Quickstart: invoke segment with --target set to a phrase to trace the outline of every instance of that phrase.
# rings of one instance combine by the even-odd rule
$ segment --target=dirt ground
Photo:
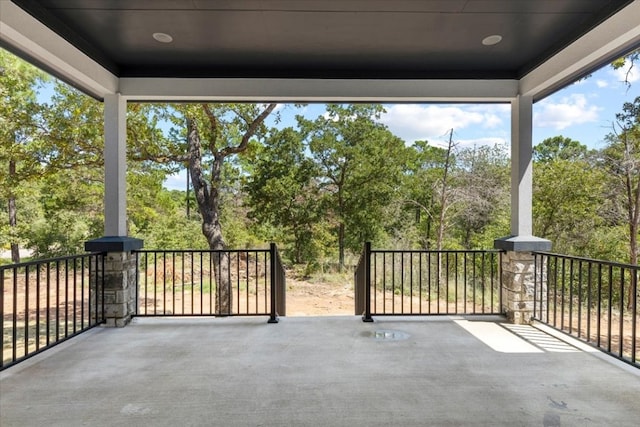
[[[287,278],[287,316],[307,316],[330,315],[354,315],[354,293],[353,284],[346,281],[343,283],[313,283]]]
[[[332,275],[327,281],[322,278],[304,279],[287,277],[286,305],[288,317],[345,315],[353,317],[355,310],[353,279],[348,275],[342,276]],[[47,306],[46,296],[41,293],[40,312],[40,341],[52,336],[54,340],[66,335],[68,331],[75,331],[76,324],[81,326],[90,322],[87,296],[77,289],[78,296],[85,295],[77,301],[72,298],[73,291],[69,291],[69,302],[63,290],[57,295],[54,287]],[[472,303],[449,302],[443,299],[430,300],[425,295],[419,296],[400,295],[378,291],[371,304],[375,312],[384,312],[427,313],[449,313],[462,312],[470,308]],[[178,313],[212,313],[212,302],[206,303],[211,297],[210,293],[203,295],[179,290],[174,293],[156,297],[149,294],[148,304],[143,304],[145,311],[149,309],[149,314]],[[5,356],[11,355],[12,324],[17,321],[19,338],[24,336],[25,306],[25,292],[19,292],[17,301],[18,315],[14,321],[11,291],[14,286],[5,286],[3,344]],[[602,345],[607,345],[607,337],[611,336],[611,347],[614,352],[619,351],[628,356],[634,347],[631,332],[633,328],[631,315],[625,314],[623,349],[619,348],[620,323],[618,313],[612,313],[611,328],[604,312],[600,326]],[[237,313],[268,312],[268,296],[263,292],[253,293],[249,299],[244,289],[233,296],[238,306]],[[578,325],[578,315],[575,311],[571,320],[567,311],[564,321],[565,330],[571,323],[574,335],[579,329],[583,338],[589,335],[593,341],[597,340],[597,319],[592,312],[590,321],[590,329],[587,335],[587,312],[581,312],[582,322]],[[36,310],[29,310],[30,341],[34,345]],[[36,291],[33,283],[29,290],[30,307],[36,307]],[[18,356],[24,351],[24,341],[20,339],[18,345]],[[54,317],[59,314],[63,323],[59,326]],[[482,312],[482,306],[475,306],[476,312]],[[639,341],[636,346],[640,356]]]

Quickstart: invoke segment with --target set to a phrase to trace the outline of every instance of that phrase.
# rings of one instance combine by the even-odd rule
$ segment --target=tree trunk
[[[625,179],[627,206],[628,224],[630,237],[629,242],[629,262],[633,265],[638,265],[638,234],[640,230],[640,180],[636,175],[636,162],[640,161],[633,158],[633,148],[628,135],[625,135],[623,140],[625,149],[624,160],[626,174]],[[627,296],[627,309],[633,309],[637,295],[638,274],[632,271],[631,280]]]
[[[227,156],[245,151],[248,146],[250,138],[254,135],[270,113],[276,108],[277,104],[271,103],[259,114],[251,120],[241,117],[246,122],[247,127],[238,146],[228,146],[220,149],[216,145],[217,136],[222,131],[219,119],[208,104],[201,104],[204,113],[208,119],[210,130],[211,140],[207,142],[210,153],[213,157],[208,183],[203,170],[203,163],[202,145],[195,117],[191,116],[186,117],[188,135],[187,139],[189,154],[189,169],[193,190],[202,219],[202,231],[213,253],[214,273],[216,280],[216,313],[220,315],[232,315],[233,299],[230,272],[230,260],[224,240],[220,221],[221,207],[220,190],[222,182],[222,167]]]
[[[189,170],[195,196],[202,219],[202,231],[207,240],[210,250],[214,251],[212,255],[213,259],[214,276],[216,281],[216,313],[220,315],[232,315],[233,297],[231,290],[231,282],[229,272],[229,258],[223,238],[222,229],[220,222],[220,203],[218,190],[220,183],[222,165],[224,158],[220,156],[214,156],[211,177],[211,185],[207,186],[202,169],[202,150],[201,143],[195,120],[187,117],[189,156]]]
[[[294,264],[298,264],[302,263],[302,246],[301,237],[302,239],[301,233],[298,229],[297,223],[294,223],[293,229],[294,241]]]
[[[345,171],[346,167],[343,167],[341,171],[339,180],[334,181],[337,187],[338,205],[338,216],[339,220],[338,229],[338,238],[339,260],[338,267],[340,272],[344,271],[345,261],[345,233],[346,233],[344,220],[345,204],[343,196],[343,191],[345,179]]]
[[[11,195],[8,202],[9,218],[9,225],[11,229],[15,231],[17,227],[17,216],[16,201],[15,196]],[[20,259],[19,244],[13,240],[10,245],[11,247],[11,259],[12,263],[19,263]],[[13,232],[12,234],[14,237],[17,233]]]
[[[231,289],[230,264],[229,252],[222,250],[224,251],[217,251],[213,253],[214,273],[216,284],[216,303],[215,307],[217,315],[226,316],[232,314],[233,300],[233,294]]]
[[[630,310],[634,308],[636,303],[636,299],[638,292],[638,276],[640,273],[637,271],[631,271],[631,281],[630,286],[628,292],[628,297],[627,308]],[[630,263],[633,265],[638,265],[638,245],[637,238],[639,230],[638,229],[638,224],[634,224],[636,225],[631,227],[631,236],[630,243],[631,247],[630,254]]]
[[[12,231],[11,236],[17,236],[17,212],[16,199],[14,193],[10,192],[8,203],[9,225]],[[15,237],[12,237],[11,245],[11,259],[12,263],[20,263],[20,258],[19,247],[18,243],[13,240]],[[9,165],[9,177],[15,177],[16,171],[16,166],[14,160],[10,160]]]
[[[186,183],[186,218],[190,220],[190,170],[187,166]]]
[[[344,268],[345,264],[345,224],[341,221],[339,225],[338,235],[339,253],[339,271],[342,272]]]
[[[445,226],[445,214],[448,200],[447,197],[447,180],[450,167],[450,157],[453,145],[452,137],[453,129],[451,129],[449,137],[448,146],[445,160],[442,183],[442,187],[440,201],[440,211],[437,235],[437,242],[436,242],[438,254],[437,253],[438,269],[438,275],[439,285],[444,284],[444,273],[442,270],[442,250]]]
[[[445,222],[445,214],[447,206],[447,180],[450,167],[450,158],[453,145],[452,137],[453,129],[451,129],[445,161],[443,174],[441,194],[440,197],[440,211],[437,235],[437,250],[440,251],[442,250],[444,236]]]
[[[432,217],[430,213],[427,215],[426,232],[426,238],[424,244],[426,250],[431,250],[432,243],[431,240],[431,235]],[[433,211],[433,198],[431,198],[431,204],[430,209],[432,213]]]
[[[627,182],[629,205],[628,210],[629,216],[630,248],[630,264],[634,265],[638,265],[638,235],[640,231],[640,179],[636,184],[634,189],[633,176],[630,170],[627,173]],[[638,273],[632,271],[631,280],[628,292],[628,297],[627,308],[632,309],[636,303],[638,280]]]

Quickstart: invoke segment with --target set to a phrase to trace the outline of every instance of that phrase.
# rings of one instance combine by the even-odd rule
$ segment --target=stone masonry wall
[[[105,326],[110,327],[125,327],[131,320],[136,311],[136,289],[137,285],[136,266],[136,255],[130,252],[110,252],[106,254],[104,265],[104,297],[105,317],[106,321]],[[101,297],[99,292],[94,292],[98,299]],[[103,268],[99,264],[98,269]],[[92,284],[95,290],[95,283]]]
[[[536,273],[535,268],[534,255],[530,252],[523,252],[507,251],[502,258],[502,269],[503,283],[502,292],[503,310],[506,314],[509,322],[517,324],[526,324],[530,323],[534,312],[534,282]],[[540,279],[544,277],[543,270],[539,269],[538,274],[538,283],[541,283]]]

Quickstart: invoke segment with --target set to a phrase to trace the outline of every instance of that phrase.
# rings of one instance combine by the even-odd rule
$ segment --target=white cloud
[[[510,123],[511,105],[509,104],[476,104],[468,107],[468,111],[478,112],[483,114],[484,120],[482,127],[486,129],[494,129],[504,125],[505,122]]]
[[[186,186],[187,178],[185,169],[178,172],[178,173],[168,176],[165,180],[163,184],[164,188],[171,190],[185,190]]]
[[[382,115],[380,121],[389,127],[391,131],[409,143],[419,140],[437,141],[442,139],[451,128],[456,132],[466,128],[474,126],[486,129],[495,129],[503,125],[505,113],[508,117],[509,111],[509,105],[484,104],[478,105],[431,105],[399,104],[388,107],[386,114]]]
[[[534,127],[552,128],[556,130],[562,130],[571,126],[584,123],[595,122],[598,120],[598,113],[603,109],[594,105],[589,105],[587,98],[584,94],[574,94],[563,98],[558,102],[554,102],[550,100],[543,100],[536,106],[538,111],[534,113]]]
[[[609,86],[609,83],[607,81],[599,79],[599,80],[596,81],[596,84],[598,88],[605,88]]]

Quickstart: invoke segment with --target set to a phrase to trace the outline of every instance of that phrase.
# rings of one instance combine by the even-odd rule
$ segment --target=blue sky
[[[550,137],[561,135],[578,141],[590,148],[598,149],[604,147],[606,135],[611,132],[616,113],[620,112],[625,102],[631,102],[640,95],[640,63],[636,66],[628,76],[631,86],[627,87],[624,82],[627,69],[614,70],[608,65],[595,72],[587,78],[574,83],[534,104],[533,115],[533,141],[534,145]],[[510,106],[506,104],[398,104],[385,106],[387,111],[380,119],[395,134],[410,144],[417,140],[426,140],[436,146],[446,146],[449,130],[454,128],[454,139],[458,147],[491,144],[504,144],[508,149],[510,138]],[[281,122],[276,125],[270,117],[267,124],[280,127],[295,126],[295,114],[302,114],[311,119],[324,113],[324,104],[310,104],[302,110],[284,105],[279,107]],[[165,185],[169,188],[183,189],[186,185],[186,176],[182,173],[168,179]],[[52,95],[53,85],[48,85],[40,91],[39,98],[46,101]]]
[[[561,135],[578,141],[590,148],[603,148],[607,134],[611,132],[616,113],[620,112],[624,102],[631,102],[640,95],[640,67],[633,68],[628,77],[631,86],[627,87],[624,82],[627,69],[614,70],[608,64],[587,78],[572,84],[533,105],[533,141],[534,145],[550,137]],[[385,104],[386,112],[380,119],[392,132],[410,144],[417,140],[426,140],[436,146],[446,146],[449,130],[454,128],[454,139],[458,147],[481,145],[504,144],[508,149],[510,138],[510,106],[506,104]],[[272,117],[267,121],[270,126],[295,126],[295,114],[303,114],[312,120],[325,112],[324,104],[311,104],[301,109],[285,105],[279,106],[281,122],[275,125]],[[185,189],[186,177],[183,172],[166,180],[165,187],[173,189]],[[46,100],[51,96],[53,89],[50,85],[41,90],[39,98]]]
[[[534,127],[533,142],[536,144],[547,138],[560,135],[576,140],[591,148],[601,148],[615,118],[615,114],[620,111],[624,102],[632,102],[640,93],[640,73],[636,72],[629,77],[632,84],[629,89],[623,82],[625,70],[613,70],[609,65],[594,73],[588,78],[575,83],[534,104]],[[436,145],[445,144],[450,129],[454,128],[454,140],[461,146],[489,144],[510,144],[510,108],[508,104],[397,104],[385,106],[387,113],[382,116],[381,120],[392,132],[405,140],[409,144],[416,140],[427,140]],[[300,114],[300,110],[284,107],[280,109],[282,120],[279,126],[295,126],[294,115]],[[324,113],[324,105],[308,105],[304,110],[304,115],[311,119]]]
[[[628,78],[632,85],[628,87],[623,83],[627,69],[614,70],[609,66],[605,66],[587,78],[572,84],[533,105],[533,141],[534,145],[548,138],[561,135],[578,141],[590,148],[596,149],[604,147],[606,135],[610,133],[616,113],[620,112],[625,102],[631,102],[640,95],[640,73],[635,68]],[[445,146],[450,128],[454,130],[454,139],[458,147],[503,144],[508,148],[510,144],[510,106],[506,104],[397,104],[385,106],[387,112],[380,119],[395,134],[410,144],[416,140],[426,140],[437,146]],[[295,114],[302,114],[311,119],[324,114],[324,104],[309,104],[302,110],[283,105],[279,108],[281,122],[275,125],[272,119],[268,121],[269,126],[295,126]],[[185,189],[186,177],[184,171],[167,179],[165,186],[171,189]]]

